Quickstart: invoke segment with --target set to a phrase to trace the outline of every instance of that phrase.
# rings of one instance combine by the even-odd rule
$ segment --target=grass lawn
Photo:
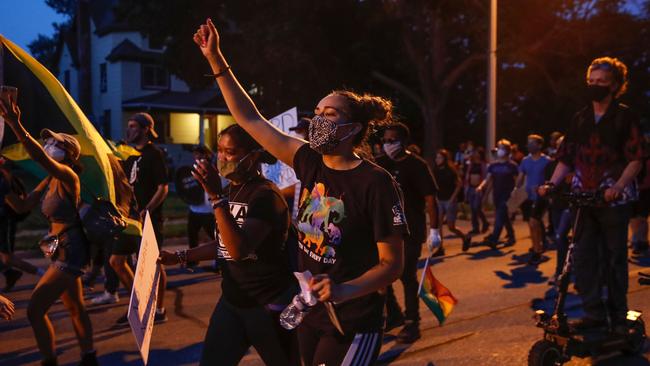
[[[39,207],[31,212],[31,214],[23,221],[18,224],[16,242],[16,250],[38,249],[38,241],[47,233],[48,227],[48,222],[41,213]],[[170,192],[163,205],[163,215],[166,220],[163,230],[165,238],[181,237],[186,235],[186,221],[188,206],[178,196],[175,192]],[[28,187],[32,187],[36,184],[28,184]]]

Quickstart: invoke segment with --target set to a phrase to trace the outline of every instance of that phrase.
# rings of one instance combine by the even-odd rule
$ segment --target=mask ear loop
[[[236,170],[251,154],[258,153],[263,153],[266,151],[262,148],[258,148],[253,150],[248,153],[238,161]],[[260,163],[256,161],[251,161],[251,165],[247,171],[252,169],[255,165]],[[261,171],[258,169],[256,169],[257,173],[261,175]]]

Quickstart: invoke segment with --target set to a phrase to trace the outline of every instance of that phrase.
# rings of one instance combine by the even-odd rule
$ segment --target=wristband
[[[212,203],[212,209],[215,210],[222,207],[225,208],[227,208],[229,204],[229,201],[227,197],[223,197],[219,199],[210,203]]]
[[[184,266],[187,262],[187,250],[178,250],[180,251],[176,251],[175,254],[180,264]]]
[[[229,65],[224,68],[224,69],[219,71],[218,73],[214,74],[204,74],[204,77],[208,77],[219,78],[219,77],[224,75],[227,71],[231,69],[231,68]]]
[[[210,196],[209,195],[208,200],[210,203],[214,203],[224,198],[226,195],[222,193],[219,193],[214,196]]]

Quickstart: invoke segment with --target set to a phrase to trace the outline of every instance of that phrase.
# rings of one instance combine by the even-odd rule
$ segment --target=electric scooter
[[[529,351],[528,366],[561,366],[575,356],[581,358],[605,354],[617,351],[627,355],[633,355],[642,353],[646,337],[645,327],[641,312],[632,310],[628,311],[627,316],[628,334],[619,334],[612,332],[611,326],[586,330],[577,330],[570,327],[565,310],[565,303],[570,280],[570,275],[572,264],[572,256],[576,243],[577,229],[581,219],[581,215],[584,208],[602,205],[604,201],[602,193],[579,192],[581,193],[563,193],[571,205],[575,209],[574,232],[562,271],[556,283],[558,295],[554,304],[554,310],[552,314],[548,314],[543,310],[537,310],[534,317],[537,327],[542,328],[544,332],[543,339],[536,342]]]

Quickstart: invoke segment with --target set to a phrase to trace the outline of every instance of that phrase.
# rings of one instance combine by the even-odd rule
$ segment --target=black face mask
[[[610,87],[608,86],[596,85],[588,85],[587,88],[587,95],[590,101],[599,102],[605,99],[610,93]]]

